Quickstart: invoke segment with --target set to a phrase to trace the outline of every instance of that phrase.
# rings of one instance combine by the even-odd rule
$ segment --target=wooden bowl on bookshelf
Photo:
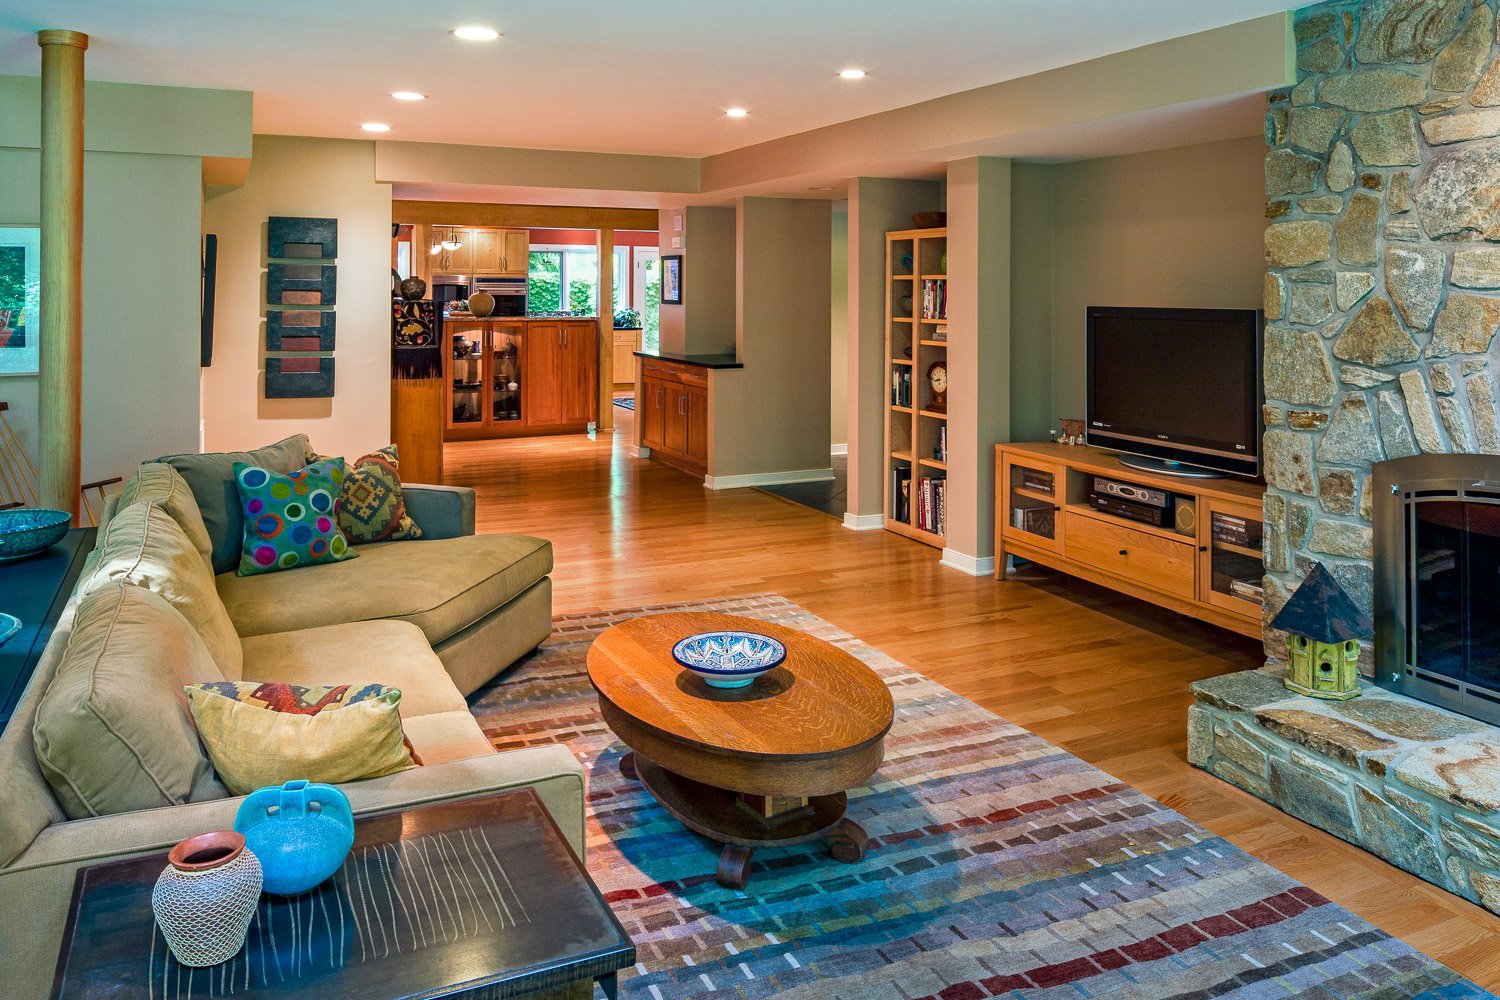
[[[915,213],[913,217],[914,223],[914,228],[920,229],[941,228],[946,226],[946,212],[925,212],[923,213]]]

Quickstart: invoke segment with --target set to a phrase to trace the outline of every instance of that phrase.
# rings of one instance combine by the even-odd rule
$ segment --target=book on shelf
[[[894,520],[911,523],[911,494],[910,490],[912,473],[911,468],[898,466],[891,469],[891,515]]]
[[[934,450],[933,456],[935,461],[946,463],[947,459],[946,446],[946,422],[938,427],[937,441]]]
[[[924,279],[923,284],[922,309],[922,318],[930,320],[946,320],[946,279]]]
[[[916,528],[940,535],[946,535],[945,503],[946,481],[945,477],[925,476],[918,479],[918,502]]]
[[[892,369],[891,374],[891,405],[896,406],[910,407],[912,398],[912,374],[910,370],[900,369]]]

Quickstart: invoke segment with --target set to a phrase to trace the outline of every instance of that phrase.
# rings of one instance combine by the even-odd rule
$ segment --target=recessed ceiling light
[[[727,117],[736,119],[748,117],[748,112],[745,108],[739,107],[732,107],[724,111]]]
[[[426,99],[426,95],[419,92],[411,91],[397,91],[390,94],[394,99],[409,102],[414,102]]]
[[[826,192],[832,190],[831,186],[811,186],[806,189],[811,192]]]
[[[367,122],[360,125],[362,130],[374,133],[383,133],[388,132],[392,129],[389,124],[377,122]]]
[[[855,80],[862,79],[867,75],[865,70],[856,68],[848,68],[840,71],[838,75],[843,79],[848,80]]]
[[[470,25],[455,28],[449,33],[462,40],[479,42],[496,40],[500,37],[500,33],[494,29],[481,26]]]

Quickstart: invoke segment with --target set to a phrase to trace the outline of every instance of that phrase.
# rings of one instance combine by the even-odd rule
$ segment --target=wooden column
[[[41,248],[40,291],[41,313],[39,438],[41,506],[78,512],[81,481],[82,279],[83,209],[84,56],[89,36],[75,31],[53,29],[37,32],[42,54],[41,79]]]
[[[614,423],[613,410],[613,269],[614,229],[602,228],[598,230],[599,280],[598,392],[599,396],[597,429],[601,432],[612,432]]]

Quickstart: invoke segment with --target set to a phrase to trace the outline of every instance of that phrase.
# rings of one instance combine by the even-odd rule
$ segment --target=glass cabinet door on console
[[[481,427],[485,421],[485,331],[477,327],[466,330],[455,330],[451,339],[451,346],[448,428]]]
[[[1263,515],[1258,508],[1205,496],[1199,501],[1203,509],[1198,511],[1200,565],[1199,574],[1199,600],[1219,608],[1259,620],[1262,614],[1264,565],[1262,543]]]
[[[1003,465],[998,501],[1004,505],[1005,521],[1002,530],[1004,537],[1056,552],[1061,551],[1061,511],[1066,494],[1064,469],[1028,460],[1007,459]]]
[[[502,424],[521,421],[523,417],[523,381],[521,345],[522,334],[519,327],[496,326],[490,334],[488,381],[491,395],[489,411],[491,424]]]

